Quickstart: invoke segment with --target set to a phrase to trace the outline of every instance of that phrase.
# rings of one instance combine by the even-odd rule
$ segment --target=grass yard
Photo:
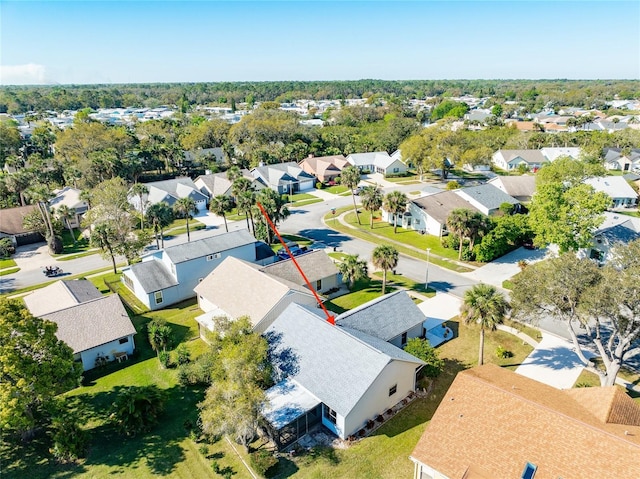
[[[0,269],[4,269],[17,266],[17,264],[14,259],[9,258],[5,258],[7,259],[0,259]]]
[[[323,188],[323,190],[333,194],[341,194],[347,192],[348,192],[348,188],[346,186],[340,185],[334,185],[336,186],[326,187],[328,188]]]
[[[323,302],[327,309],[336,313],[340,314],[346,311],[354,308],[379,297],[382,295],[382,281],[372,280],[362,280],[356,281],[351,292],[328,301]],[[395,289],[387,283],[386,292],[389,293],[395,291]]]
[[[12,274],[16,273],[20,271],[20,268],[18,267],[13,267],[15,268],[10,268],[1,270],[0,272],[0,276],[3,276]]]
[[[387,285],[396,285],[425,295],[429,297],[435,296],[436,292],[434,289],[430,288],[425,292],[425,284],[416,282],[399,274],[394,274],[391,272],[387,272]],[[382,280],[383,273],[381,271],[377,271],[372,274]]]

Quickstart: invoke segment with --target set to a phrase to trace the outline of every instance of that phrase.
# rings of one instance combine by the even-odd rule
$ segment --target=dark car
[[[530,240],[526,240],[523,242],[523,246],[525,249],[532,250],[537,249],[533,242],[533,240],[529,239]]]

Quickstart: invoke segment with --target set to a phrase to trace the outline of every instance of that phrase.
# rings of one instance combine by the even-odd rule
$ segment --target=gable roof
[[[536,479],[578,478],[593,477],[638,478],[640,473],[640,426],[605,422],[601,418],[611,416],[601,412],[602,406],[585,398],[594,393],[602,400],[601,388],[586,388],[581,392],[559,390],[494,365],[489,364],[459,373],[435,413],[412,454],[413,458],[435,469],[450,479],[463,479],[468,470],[479,470],[487,477],[520,477],[527,462],[537,465]],[[615,394],[608,402],[616,413],[626,407],[637,410],[640,406],[620,400]],[[622,417],[635,416],[635,412],[625,412]],[[597,406],[590,410],[589,401]]]
[[[341,314],[336,318],[336,322],[339,326],[354,329],[383,340],[387,342],[426,320],[424,315],[405,291],[398,291],[393,293],[382,296]]]
[[[129,269],[133,275],[137,278],[145,293],[149,294],[157,291],[164,290],[179,284],[162,261],[155,259],[149,260],[131,265]]]
[[[349,163],[343,155],[331,155],[333,156],[315,157],[310,157],[306,158],[299,163],[299,166],[304,169],[307,167],[318,176],[322,177],[328,171],[334,171],[339,173],[345,166],[349,165]]]
[[[498,209],[502,203],[508,203],[514,205],[520,202],[514,198],[493,185],[485,184],[453,190],[457,194],[464,199],[472,198],[489,210]]]
[[[520,176],[498,176],[486,182],[495,186],[504,191],[509,195],[515,198],[524,198],[526,197],[531,198],[535,192],[536,186],[535,176],[529,175],[524,175]]]
[[[548,161],[553,162],[558,158],[562,156],[567,156],[576,159],[580,158],[581,151],[581,147],[542,147],[541,151],[543,155]]]
[[[31,232],[23,227],[23,218],[32,212],[37,210],[37,205],[29,205],[24,206],[11,208],[4,208],[0,209],[0,232],[10,235],[17,235]]]
[[[43,319],[55,322],[58,326],[56,336],[72,348],[75,354],[92,348],[136,333],[135,329],[118,295],[113,294],[108,296],[104,296],[42,316]]]
[[[313,175],[306,172],[294,162],[288,162],[286,163],[273,164],[257,167],[251,170],[254,177],[257,175],[267,181],[268,184],[274,186],[283,185],[287,185],[291,182],[297,182],[303,180],[310,180],[314,179]]]
[[[80,200],[81,190],[71,187],[65,187],[57,192],[55,197],[48,202],[52,208],[57,208],[64,205],[72,209],[83,208],[87,208],[88,204],[83,200]]]
[[[435,220],[441,224],[445,224],[450,213],[455,209],[462,208],[469,209],[475,212],[480,212],[476,208],[453,191],[445,191],[426,196],[410,201],[424,211]]]
[[[227,172],[223,172],[219,173],[198,176],[194,182],[201,182],[210,194],[212,197],[225,194],[232,188],[232,182],[227,177]],[[241,169],[242,177],[249,179],[254,183],[255,179],[250,173],[248,169]]]
[[[170,206],[179,198],[189,197],[196,201],[206,201],[206,196],[200,192],[194,182],[189,177],[181,177],[172,179],[154,182],[143,183],[148,188],[149,192],[147,196],[147,201],[152,204],[163,201],[167,202]]]
[[[293,303],[288,306],[265,332],[265,336],[275,350],[275,354],[285,353],[294,359],[296,368],[291,378],[332,409],[343,416],[347,416],[389,363],[396,360],[373,345],[380,341],[361,332],[358,338],[342,328],[333,326],[313,311],[300,305]],[[399,351],[403,360],[420,366],[423,362],[385,342],[389,347]],[[368,341],[362,340],[366,336]]]
[[[379,152],[355,153],[351,154],[346,157],[348,162],[355,166],[363,166],[374,165],[380,167],[385,167],[397,160],[391,157],[386,151],[377,151]]]
[[[529,164],[539,164],[547,162],[547,160],[544,156],[540,150],[527,149],[515,150],[502,150],[502,149],[495,153],[498,155],[501,155],[508,164],[517,158],[521,158],[525,162]]]
[[[25,296],[23,299],[30,312],[35,316],[39,316],[63,309],[88,301],[102,297],[100,291],[88,280],[59,280],[43,288],[36,290]]]
[[[321,279],[338,274],[338,270],[332,259],[322,250],[317,250],[296,256],[296,260],[311,283]],[[304,280],[295,265],[291,259],[287,259],[259,268],[264,272],[273,275],[299,285],[305,285]]]
[[[590,185],[598,192],[603,192],[612,198],[631,198],[635,199],[639,196],[622,176],[609,176],[605,177],[586,178],[583,182]]]
[[[314,295],[305,288],[287,280],[262,272],[260,267],[233,257],[227,257],[206,277],[193,289],[197,294],[215,305],[233,318],[237,318],[245,315],[249,316],[253,325],[257,325],[282,299],[293,291],[311,297],[315,303]]]
[[[175,264],[206,256],[212,254],[256,243],[256,239],[246,230],[238,230],[186,243],[165,248],[163,253]]]

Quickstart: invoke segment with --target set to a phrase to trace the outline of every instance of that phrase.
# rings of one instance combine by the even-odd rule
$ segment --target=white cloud
[[[46,66],[42,65],[30,63],[29,64],[17,65],[0,65],[0,84],[5,85],[19,85],[42,84],[55,83],[47,78]]]

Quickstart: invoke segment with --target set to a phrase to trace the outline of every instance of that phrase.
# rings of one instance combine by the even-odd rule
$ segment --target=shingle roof
[[[58,208],[62,205],[65,205],[72,209],[81,208],[85,208],[88,206],[86,202],[80,199],[81,190],[71,187],[66,187],[61,190],[57,192],[55,197],[48,202],[52,208]]]
[[[249,316],[254,326],[260,322],[284,297],[293,292],[307,296],[315,303],[315,298],[307,289],[294,283],[260,271],[260,267],[233,257],[227,257],[206,277],[194,288],[195,292],[234,318],[240,317],[245,315]]]
[[[386,151],[377,151],[379,152],[357,153],[348,155],[347,160],[355,166],[360,166],[373,165],[382,167],[386,167],[394,161],[389,155]]]
[[[462,479],[469,468],[481,471],[488,477],[499,478],[520,477],[527,462],[537,465],[536,479],[581,479],[585,477],[604,477],[620,479],[635,479],[640,477],[640,426],[615,424],[603,421],[601,412],[589,410],[584,397],[576,400],[574,392],[559,390],[494,365],[485,365],[459,373],[438,408],[413,452],[412,457],[452,479]],[[585,388],[579,395],[597,394],[602,400],[600,388]]]
[[[536,190],[536,185],[535,176],[525,175],[520,176],[498,176],[488,181],[488,184],[501,185],[503,190],[509,195],[515,198],[531,198]]]
[[[478,210],[458,195],[453,191],[445,191],[434,194],[413,200],[411,202],[424,211],[441,224],[445,224],[450,213],[455,209],[462,208],[469,209],[475,212],[480,212]]]
[[[179,284],[167,268],[165,264],[158,260],[154,259],[130,265],[130,272],[138,279],[144,291],[148,294],[175,286]]]
[[[12,208],[4,208],[0,209],[0,232],[10,235],[14,235],[28,233],[29,231],[24,228],[23,223],[24,217],[32,212],[37,210],[36,204]]]
[[[257,240],[246,230],[238,230],[186,243],[165,248],[164,252],[174,264],[202,257],[219,252],[225,251],[250,244],[254,244]]]
[[[341,314],[336,318],[336,322],[339,326],[358,330],[380,339],[388,341],[407,331],[413,327],[425,321],[424,315],[405,291],[399,291],[382,296]]]
[[[609,176],[605,177],[586,178],[583,182],[590,185],[598,192],[603,192],[612,198],[638,198],[637,194],[622,176]]]
[[[515,158],[519,157],[527,163],[532,164],[538,164],[547,162],[546,158],[545,158],[540,150],[499,150],[497,153],[502,155],[507,163],[511,162]]]
[[[34,291],[27,295],[23,298],[26,305],[30,312],[35,316],[40,316],[98,298],[102,297],[100,291],[88,280],[59,280],[45,287]]]
[[[311,283],[321,279],[337,274],[338,270],[333,261],[323,250],[315,250],[296,257],[296,260]],[[279,277],[300,285],[304,285],[304,280],[295,266],[292,260],[288,259],[265,266],[260,269],[264,272]]]
[[[471,198],[478,202],[489,210],[498,209],[502,203],[517,204],[520,202],[514,198],[493,185],[489,184],[480,185],[454,190],[455,193],[464,199]]]
[[[225,172],[198,176],[195,181],[200,181],[205,185],[207,190],[210,192],[211,196],[216,196],[225,194],[232,188],[232,182],[227,177],[227,173]],[[243,177],[249,179],[253,182],[255,179],[247,169],[242,169],[241,172]]]
[[[43,319],[55,322],[58,326],[57,337],[71,347],[75,354],[86,350],[135,333],[137,333],[118,295],[113,294],[92,300],[58,311],[42,316]]]
[[[271,185],[286,185],[292,182],[296,182],[302,180],[310,180],[314,178],[311,174],[307,173],[294,162],[286,162],[288,163],[273,164],[257,167],[252,170],[253,175],[258,174],[263,178]]]
[[[341,328],[332,325],[309,309],[296,304],[290,304],[266,331],[265,335],[275,348],[275,354],[286,352],[295,362],[295,371],[290,377],[332,409],[343,416],[348,415],[383,370],[394,358]],[[421,361],[409,355],[407,359],[419,365]],[[370,338],[371,342],[375,343],[376,338]]]

